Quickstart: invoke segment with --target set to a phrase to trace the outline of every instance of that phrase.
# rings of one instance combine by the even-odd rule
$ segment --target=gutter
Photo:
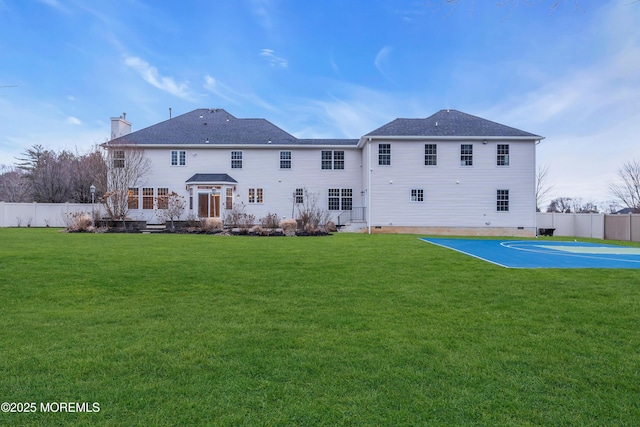
[[[537,135],[529,136],[459,136],[396,136],[390,135],[388,136],[368,136],[360,139],[357,145],[360,149],[365,144],[374,141],[372,140],[389,141],[536,141],[537,145],[541,140],[546,138]]]

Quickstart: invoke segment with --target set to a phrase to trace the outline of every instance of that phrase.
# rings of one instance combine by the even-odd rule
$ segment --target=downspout
[[[371,196],[371,190],[372,174],[373,168],[372,170],[371,155],[371,138],[369,138],[369,143],[367,144],[368,152],[368,181],[367,186],[368,184],[367,195],[367,206],[368,204],[367,212],[367,216],[368,234],[371,234],[371,213],[372,209]]]

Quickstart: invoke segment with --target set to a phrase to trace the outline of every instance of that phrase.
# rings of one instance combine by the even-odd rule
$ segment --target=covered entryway
[[[224,211],[232,208],[233,202],[233,197],[236,187],[237,181],[226,174],[196,174],[186,181],[186,186],[189,193],[189,208],[192,213],[196,213],[199,218],[223,217]]]

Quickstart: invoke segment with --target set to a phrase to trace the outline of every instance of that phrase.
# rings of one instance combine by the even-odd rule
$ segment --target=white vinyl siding
[[[526,159],[516,163],[512,160],[509,167],[496,167],[497,143],[475,145],[473,151],[473,167],[460,167],[460,150],[465,141],[437,141],[438,167],[425,167],[424,162],[425,143],[416,144],[412,141],[393,141],[393,169],[378,165],[377,144],[373,144],[371,151],[363,159],[373,166],[364,169],[363,178],[365,183],[370,182],[371,204],[368,208],[372,227],[404,226],[484,228],[491,227],[535,227],[535,162],[535,145],[534,141],[518,142],[509,142],[509,154],[511,159]],[[508,215],[496,209],[496,189],[509,189]],[[424,189],[424,203],[412,202],[411,189]]]

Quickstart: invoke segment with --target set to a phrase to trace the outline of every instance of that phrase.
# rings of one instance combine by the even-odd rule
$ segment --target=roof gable
[[[468,114],[455,110],[442,110],[425,119],[414,119],[398,118],[364,136],[394,136],[403,137],[407,136],[440,137],[518,137],[541,138],[540,136]]]

